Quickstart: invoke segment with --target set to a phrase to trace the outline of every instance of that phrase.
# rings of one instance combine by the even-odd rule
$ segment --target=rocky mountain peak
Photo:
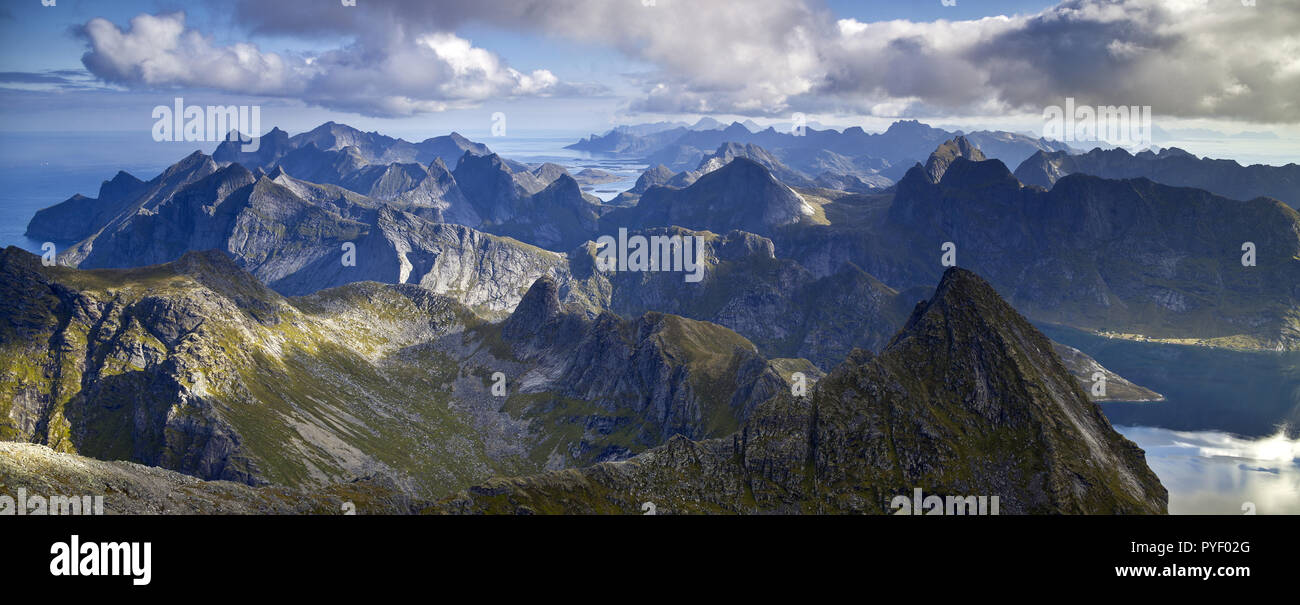
[[[672,170],[663,164],[659,164],[648,169],[639,177],[631,191],[633,193],[639,194],[643,193],[651,187],[656,186],[661,186],[669,182],[675,175]]]
[[[446,164],[441,157],[436,157],[428,164],[427,173],[436,177],[440,177],[444,175],[451,175],[451,169]]]
[[[980,162],[987,159],[977,146],[973,144],[964,136],[959,136],[942,144],[929,157],[925,167],[926,172],[932,182],[937,183],[941,181],[946,171],[957,158],[964,158],[971,161]]]
[[[933,297],[918,307],[911,322],[879,356],[858,349],[802,398],[783,393],[759,406],[730,438],[697,441],[674,439],[617,467],[603,466],[496,482],[488,489],[472,489],[439,503],[433,510],[448,512],[636,512],[640,502],[652,501],[674,513],[891,513],[891,495],[910,493],[917,485],[942,496],[999,496],[1002,513],[1164,513],[1168,496],[1137,447],[1117,434],[1060,363],[1049,342],[972,272],[954,268],[944,275]]]
[[[903,329],[890,346],[907,337],[913,331],[924,331],[923,323],[940,321],[944,322],[953,321],[964,323],[975,333],[992,333],[997,331],[999,324],[1010,316],[1018,314],[998,296],[996,292],[987,282],[971,271],[957,267],[950,267],[944,273],[932,297],[919,303]]]
[[[124,171],[120,171],[111,179],[102,183],[98,197],[100,199],[118,199],[140,189],[145,183],[134,176]]]
[[[518,305],[513,313],[502,325],[502,336],[509,340],[522,340],[527,339],[538,333],[542,327],[559,316],[561,312],[558,282],[550,276],[543,276],[535,281]]]

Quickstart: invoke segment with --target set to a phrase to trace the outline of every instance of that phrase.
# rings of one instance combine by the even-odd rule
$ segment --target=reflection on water
[[[1148,463],[1170,493],[1169,512],[1179,514],[1241,514],[1244,503],[1253,503],[1258,514],[1300,514],[1300,382],[1300,354],[1225,351],[1200,347],[1145,343],[1106,338],[1054,326],[1040,326],[1049,337],[1083,351],[1123,377],[1167,396],[1165,403],[1102,403],[1103,411],[1120,432],[1146,450]]]
[[[1171,514],[1212,514],[1235,515],[1253,508],[1256,514],[1300,514],[1300,440],[1287,437],[1283,430],[1264,438],[1243,438],[1216,431],[1189,432],[1147,427],[1116,426],[1117,430],[1146,450],[1148,463],[1170,493],[1169,510]]]
[[[1300,435],[1300,353],[1245,352],[1110,339],[1056,326],[1039,326],[1050,338],[1083,351],[1111,370],[1138,384],[1164,394],[1168,401],[1160,403],[1108,403],[1101,406],[1112,423],[1129,426],[1149,426],[1185,431],[1220,431],[1252,437],[1271,436],[1282,424],[1292,428],[1291,437]]]

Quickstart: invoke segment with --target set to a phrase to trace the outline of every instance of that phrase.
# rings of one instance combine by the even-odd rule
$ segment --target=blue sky
[[[60,0],[51,8],[36,0],[5,0],[0,6],[0,130],[136,130],[151,125],[150,109],[180,96],[196,104],[257,104],[265,123],[296,132],[329,119],[401,135],[453,130],[474,134],[488,131],[492,113],[503,112],[518,131],[577,133],[603,131],[613,124],[713,116],[781,123],[798,111],[823,124],[881,129],[900,117],[957,127],[1032,130],[1044,107],[1068,97],[1099,105],[1151,105],[1165,129],[1196,127],[1273,132],[1291,139],[1300,120],[1300,3],[1260,1],[1261,7],[1247,12],[1229,0],[1211,0],[1208,9],[1190,0],[963,0],[947,7],[939,0],[715,0],[704,4],[675,0],[480,0],[476,2],[363,0],[351,8],[320,0],[170,0]],[[183,53],[170,48],[190,36],[204,41]],[[238,51],[249,63],[232,66],[227,59]],[[150,18],[152,31],[136,23]]]
[[[932,21],[938,19],[974,19],[995,15],[1037,12],[1052,6],[1054,2],[1039,0],[957,0],[956,6],[943,6],[939,0],[911,0],[907,1],[889,0],[832,0],[826,3],[838,16],[853,18],[865,21],[875,21],[899,19],[918,21]]]

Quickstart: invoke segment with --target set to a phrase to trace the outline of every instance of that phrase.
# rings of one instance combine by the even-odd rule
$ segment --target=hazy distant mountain
[[[27,237],[65,242],[80,240],[89,237],[124,216],[140,211],[149,211],[168,200],[180,188],[214,173],[218,168],[211,158],[198,151],[178,162],[150,181],[143,183],[131,175],[121,172],[112,180],[101,186],[99,198],[94,200],[77,195],[64,202],[37,212],[27,227]]]
[[[840,131],[806,128],[801,136],[769,128],[756,132],[737,122],[724,128],[699,131],[685,129],[660,131],[651,136],[639,137],[624,131],[612,131],[604,135],[594,135],[568,147],[584,151],[645,158],[652,165],[661,163],[676,171],[693,169],[702,157],[726,143],[758,145],[779,157],[790,166],[811,175],[820,175],[827,170],[812,164],[804,165],[804,157],[811,161],[819,152],[830,151],[855,161],[881,164],[880,169],[896,166],[895,172],[885,172],[884,176],[894,179],[900,178],[911,165],[925,160],[934,149],[944,142],[962,134],[934,128],[916,121],[899,121],[882,133],[870,135],[857,126]],[[964,133],[969,142],[981,149],[987,157],[1000,159],[1011,165],[1018,164],[1038,151],[1070,151],[1065,144],[1015,133],[995,131]]]
[[[721,168],[737,158],[745,158],[760,164],[782,183],[795,187],[819,187],[859,193],[877,192],[891,186],[894,182],[867,165],[887,165],[887,162],[853,161],[832,152],[820,151],[812,161],[805,160],[804,164],[820,171],[814,176],[786,165],[781,158],[754,144],[723,143],[714,152],[701,156],[695,169],[674,173],[663,164],[659,164],[642,175],[635,187],[624,194],[616,203],[634,201],[652,184],[678,188],[687,187],[704,175]]]
[[[728,165],[736,158],[746,158],[763,166],[776,178],[785,184],[798,187],[813,186],[813,180],[806,175],[787,166],[778,158],[759,146],[752,144],[724,143],[714,152],[703,157],[696,169],[683,176],[678,182],[683,185],[693,183],[702,176]]]
[[[1275,133],[1270,131],[1244,131],[1234,134],[1230,134],[1210,129],[1198,128],[1164,129],[1157,125],[1152,125],[1152,136],[1157,143],[1173,140],[1193,140],[1197,139],[1212,140],[1242,139],[1249,140],[1276,140],[1281,138]]]
[[[696,131],[715,130],[724,128],[726,126],[715,119],[706,116],[700,119],[694,124],[689,127],[689,130]]]
[[[543,184],[549,184],[561,176],[570,174],[564,167],[553,163],[547,162],[538,166],[530,171],[531,174],[539,179]]]
[[[1102,150],[1097,148],[1085,154],[1071,155],[1064,152],[1038,153],[1021,163],[1014,173],[1021,182],[1050,189],[1063,176],[1078,173],[1114,179],[1145,178],[1168,185],[1194,187],[1234,199],[1247,200],[1259,197],[1269,197],[1283,201],[1294,207],[1300,207],[1300,166],[1294,163],[1279,167],[1263,165],[1242,166],[1236,161],[1199,158],[1178,148],[1168,148],[1156,153],[1144,151],[1134,155],[1123,149]]]
[[[372,132],[366,133],[347,125],[328,122],[310,131],[290,137],[282,130],[274,128],[261,138],[258,152],[242,152],[242,144],[235,141],[223,141],[213,153],[213,160],[219,163],[237,162],[250,169],[257,168],[270,169],[295,150],[313,148],[318,152],[348,152],[363,164],[417,163],[427,165],[439,157],[446,165],[454,165],[467,151],[481,156],[492,153],[487,146],[472,141],[454,132],[448,135],[430,138],[417,143],[413,143]],[[300,178],[308,178],[307,174],[294,174]],[[292,175],[295,171],[287,167]]]
[[[618,228],[641,228],[672,225],[723,232],[735,229],[760,234],[770,233],[774,227],[806,221],[815,211],[802,196],[775,178],[760,164],[746,157],[737,157],[724,166],[706,174],[684,189],[652,188],[644,193],[635,207],[613,210],[601,219],[600,226],[603,232],[616,232]]]
[[[647,156],[669,145],[691,131],[690,127],[680,126],[665,130],[653,130],[639,135],[634,129],[616,128],[603,135],[593,134],[565,148],[598,153],[618,154],[630,156]]]
[[[1142,450],[1118,434],[1059,361],[1047,340],[979,278],[958,268],[947,271],[932,300],[917,306],[906,326],[878,357],[858,350],[802,398],[786,393],[764,404],[731,437],[699,441],[680,438],[619,464],[603,464],[572,472],[492,480],[436,504],[429,513],[642,513],[643,502],[653,503],[659,513],[895,513],[890,500],[923,485],[927,493],[942,495],[999,494],[1000,513],[1166,513],[1168,493],[1147,465]]]
[[[30,221],[26,231],[28,237],[59,242],[76,241],[90,235],[95,226],[105,224],[110,218],[139,197],[149,185],[122,170],[113,179],[103,182],[97,198],[89,198],[78,194],[58,205],[39,210]]]

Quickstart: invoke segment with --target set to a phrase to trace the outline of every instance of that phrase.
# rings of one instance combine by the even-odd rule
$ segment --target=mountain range
[[[723,327],[655,312],[630,320],[562,303],[556,280],[541,277],[504,322],[488,323],[455,300],[411,285],[354,284],[295,298],[281,298],[219,252],[189,253],[173,263],[136,269],[84,270],[42,266],[38,257],[11,247],[0,254],[4,305],[0,310],[3,440],[37,443],[0,458],[0,475],[8,485],[92,489],[107,494],[109,510],[135,512],[324,512],[344,501],[362,502],[368,512],[475,510],[464,494],[506,496],[493,477],[519,475],[544,484],[509,512],[612,512],[626,497],[589,501],[586,487],[553,494],[548,472],[566,469],[584,478],[618,460],[628,470],[669,463],[677,481],[658,471],[636,482],[630,502],[653,497],[667,512],[832,511],[884,512],[888,495],[918,486],[941,493],[1001,494],[1004,512],[1164,512],[1166,495],[1134,446],[1114,432],[1045,339],[974,275],[953,269],[877,359],[857,351],[826,378],[805,360],[764,359],[748,341]],[[796,371],[814,380],[809,397],[790,397]],[[863,430],[895,435],[864,450]],[[169,468],[183,476],[123,462],[83,461],[82,456]],[[903,462],[896,438],[913,444]],[[691,505],[682,495],[702,495]]]
[[[766,150],[805,179],[827,183],[846,177],[856,177],[867,183],[879,184],[899,179],[915,163],[924,161],[936,146],[962,135],[990,157],[998,158],[1011,165],[1017,165],[1037,152],[1071,151],[1064,143],[1004,131],[953,132],[931,127],[916,121],[898,121],[881,133],[868,133],[857,126],[840,131],[805,128],[798,132],[779,132],[771,128],[756,132],[739,123],[716,129],[677,128],[654,130],[615,129],[603,135],[592,135],[567,148],[593,153],[642,158],[653,166],[661,164],[674,171],[696,170],[709,155],[722,155],[724,144],[755,145]]]
[[[626,320],[607,312],[594,316],[560,305],[554,280],[541,278],[505,322],[489,323],[456,300],[416,286],[357,283],[291,299],[276,294],[219,252],[192,252],[171,263],[136,269],[82,270],[43,266],[35,255],[11,248],[1,252],[0,439],[44,444],[57,451],[163,467],[203,479],[313,489],[378,473],[393,479],[405,492],[430,496],[495,475],[538,471],[626,457],[679,434],[701,439],[729,434],[761,403],[785,388],[792,370],[815,371],[805,360],[766,360],[749,341],[722,327],[658,312]]]
[[[1125,179],[1144,178],[1166,185],[1196,188],[1237,200],[1250,200],[1262,197],[1278,199],[1294,207],[1300,207],[1300,165],[1292,163],[1285,166],[1252,165],[1244,166],[1235,161],[1201,158],[1177,148],[1166,148],[1157,153],[1149,150],[1133,154],[1121,148],[1107,150],[1095,149],[1086,153],[1073,155],[1063,151],[1035,153],[1016,168],[1015,176],[1023,183],[1049,189],[1062,178],[1070,174],[1084,174],[1110,179]]]
[[[1270,196],[1243,200],[1148,180],[1059,173],[1047,187],[1024,182],[974,139],[960,135],[940,142],[890,185],[851,186],[817,179],[756,142],[724,141],[687,171],[658,164],[611,204],[584,194],[580,181],[557,164],[521,165],[454,136],[414,144],[333,124],[293,137],[274,130],[259,155],[237,156],[234,146],[190,155],[147,182],[122,172],[102,184],[97,198],[76,196],[33,217],[28,233],[67,242],[55,267],[13,247],[0,253],[0,440],[27,443],[0,466],[7,485],[39,485],[29,469],[67,467],[68,486],[97,482],[152,494],[122,511],[211,512],[225,498],[240,512],[327,512],[347,494],[375,512],[639,512],[646,501],[666,512],[890,512],[889,497],[917,489],[944,495],[1000,495],[1006,512],[1163,512],[1166,496],[1138,450],[1107,424],[1095,401],[1160,401],[1163,397],[1105,369],[1087,354],[1044,338],[1029,321],[1115,337],[1241,349],[1300,349],[1300,213]],[[598,266],[597,237],[614,234],[700,242],[698,282],[673,271],[618,271]],[[895,163],[854,163],[877,174]],[[1099,372],[1106,380],[1106,394],[1090,393]]]
[[[765,404],[741,429],[727,438],[699,441],[680,436],[631,460],[520,478],[493,479],[432,505],[426,512],[453,513],[639,514],[648,508],[659,514],[741,513],[894,513],[893,498],[917,489],[949,501],[998,494],[1001,511],[1011,513],[1160,513],[1166,509],[1167,493],[1145,463],[1142,451],[1119,435],[1066,372],[1046,340],[979,278],[958,268],[946,272],[932,299],[917,306],[906,326],[878,356],[857,350],[804,396],[783,395]]]
[[[807,357],[825,369],[861,342],[878,348],[901,321],[895,310],[908,304],[882,303],[898,293],[929,288],[943,268],[938,261],[944,244],[955,245],[957,263],[975,269],[1034,320],[1129,338],[1150,338],[1233,348],[1296,349],[1296,212],[1266,198],[1238,201],[1143,179],[1113,180],[1071,174],[1048,190],[1025,185],[977,145],[961,136],[936,147],[924,164],[916,163],[895,187],[864,194],[780,181],[780,161],[757,145],[724,144],[723,151],[686,180],[664,167],[648,170],[622,201],[606,205],[581,193],[581,186],[567,174],[545,165],[514,171],[509,160],[466,151],[449,172],[439,157],[424,168],[417,164],[368,165],[339,179],[348,186],[317,184],[291,176],[281,165],[251,170],[194,153],[147,183],[122,173],[102,186],[99,199],[76,197],[38,214],[29,226],[29,234],[83,238],[60,254],[63,263],[84,268],[130,267],[167,262],[186,252],[218,248],[282,295],[300,295],[357,281],[419,284],[437,293],[455,295],[477,312],[508,313],[538,277],[556,278],[565,298],[595,313],[670,310],[733,328],[773,355]],[[591,270],[589,241],[621,229],[642,232],[670,225],[743,243],[738,250],[763,251],[770,245],[772,258],[793,266],[781,280],[798,275],[795,282],[769,283],[764,267],[772,266],[766,252],[736,265],[706,254],[705,280],[697,289],[653,277],[657,294],[648,296],[641,281]],[[854,302],[848,306],[878,319],[857,320],[822,310],[803,312],[820,295]],[[1243,245],[1255,245],[1256,266],[1242,267]],[[760,235],[771,242],[756,244],[732,232]],[[661,308],[627,302],[639,298],[660,301]],[[349,245],[355,264],[342,263]],[[889,296],[848,294],[858,292],[892,292]],[[737,279],[726,278],[737,267],[745,267]],[[755,304],[760,290],[771,304]]]

